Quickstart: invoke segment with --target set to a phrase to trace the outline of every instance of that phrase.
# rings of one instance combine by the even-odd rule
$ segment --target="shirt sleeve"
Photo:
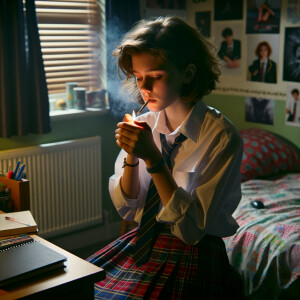
[[[136,213],[137,208],[138,204],[138,199],[130,199],[126,197],[122,190],[121,185],[121,179],[123,172],[122,165],[124,158],[128,154],[123,150],[121,150],[115,163],[115,174],[110,177],[109,182],[109,190],[112,201],[116,209],[121,217],[126,220],[133,220]]]
[[[188,244],[195,245],[207,234],[222,236],[226,236],[234,234],[238,226],[233,217],[232,214],[241,199],[240,170],[243,148],[243,143],[240,135],[234,134],[231,138],[225,145],[217,144],[208,152],[212,153],[207,158],[207,162],[204,169],[199,169],[195,171],[191,180],[195,186],[190,193],[179,186],[165,208],[163,208],[157,216],[158,222],[164,222],[169,223],[173,234]]]
[[[150,176],[146,177],[144,173],[145,165],[144,161],[140,159],[138,167],[139,167],[140,178],[139,183],[139,193],[137,198],[135,199],[128,198],[123,192],[121,185],[121,178],[123,173],[123,169],[122,167],[124,159],[128,154],[122,149],[119,154],[115,163],[115,174],[109,178],[109,192],[113,203],[117,211],[122,219],[130,221],[134,220],[136,223],[140,223],[141,218],[147,191],[147,185],[149,185],[150,180]],[[143,178],[143,180],[140,179]]]
[[[145,162],[141,159],[139,159],[139,193],[137,199],[131,199],[126,197],[122,190],[121,183],[121,178],[123,174],[123,165],[124,159],[128,154],[122,149],[119,154],[116,160],[115,165],[114,174],[109,179],[109,190],[110,196],[115,207],[121,217],[126,220],[130,221],[134,220],[136,223],[140,223],[143,209],[151,177],[147,172]],[[151,128],[153,127],[155,120],[152,114],[147,113],[138,117],[137,120],[142,121],[146,121]]]

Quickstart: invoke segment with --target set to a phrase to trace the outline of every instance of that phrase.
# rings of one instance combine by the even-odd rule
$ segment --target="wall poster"
[[[251,97],[262,99],[287,100],[287,94],[286,86],[290,83],[300,83],[300,0],[291,1],[273,0],[264,1],[260,0],[233,0],[229,1],[219,0],[208,0],[205,5],[200,2],[193,2],[194,20],[196,26],[206,32],[206,36],[215,47],[221,64],[222,75],[214,93]]]

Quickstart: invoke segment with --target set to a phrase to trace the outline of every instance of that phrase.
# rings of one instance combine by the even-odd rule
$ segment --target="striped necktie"
[[[296,119],[296,112],[297,104],[295,101],[293,109],[293,121],[297,120]]]
[[[262,82],[264,81],[264,73],[265,69],[264,71],[265,64],[263,61],[261,64],[259,76],[259,81]]]
[[[147,262],[148,260],[159,229],[158,223],[156,221],[156,216],[159,209],[160,199],[157,191],[152,179],[151,179],[149,187],[139,230],[138,231],[136,244],[133,250],[133,258],[137,266],[139,266]],[[175,139],[175,143],[172,145],[168,145],[164,134],[160,134],[160,138],[162,147],[162,155],[168,166],[171,169],[170,155],[176,147],[187,138],[182,134],[181,134]]]

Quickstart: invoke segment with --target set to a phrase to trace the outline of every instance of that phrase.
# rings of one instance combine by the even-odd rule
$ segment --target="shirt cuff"
[[[116,180],[115,185],[114,193],[115,199],[119,199],[118,200],[116,204],[118,207],[122,207],[124,206],[134,208],[136,208],[139,200],[139,198],[134,199],[130,198],[127,197],[124,193],[121,186],[121,176],[120,178]]]
[[[174,224],[182,219],[184,215],[185,215],[188,208],[194,200],[183,188],[179,187],[178,187],[169,201],[166,207],[163,207],[161,211],[159,213],[156,218],[158,222],[173,224]]]

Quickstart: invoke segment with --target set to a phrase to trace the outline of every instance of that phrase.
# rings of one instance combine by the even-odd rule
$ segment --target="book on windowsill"
[[[0,288],[13,284],[21,282],[29,278],[33,278],[37,276],[57,269],[58,270],[64,268],[66,265],[67,258],[63,255],[48,247],[35,240],[28,234],[15,235],[17,236],[0,238]]]
[[[39,230],[38,229],[37,225],[30,211],[26,210],[27,211],[23,211],[8,213],[1,213],[0,216],[0,237],[1,237],[20,234],[25,233],[35,233]]]

